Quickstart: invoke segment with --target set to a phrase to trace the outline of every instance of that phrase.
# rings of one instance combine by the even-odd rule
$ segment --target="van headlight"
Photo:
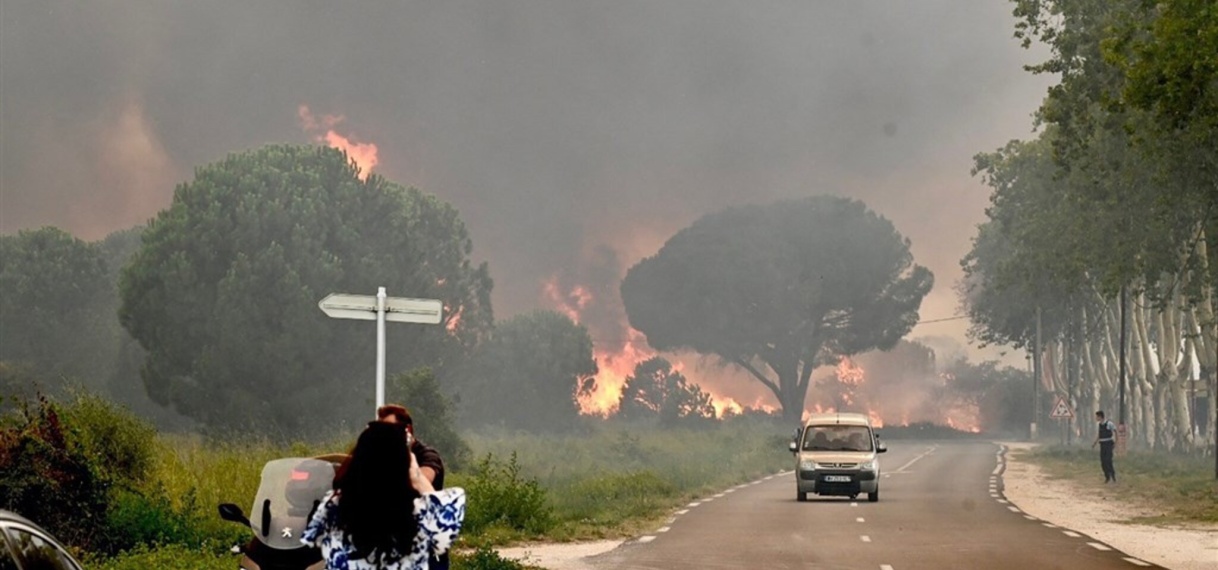
[[[877,460],[873,459],[859,464],[859,469],[865,471],[875,471],[877,467]]]
[[[800,469],[804,471],[813,471],[819,468],[818,464],[812,460],[802,460],[800,463]]]

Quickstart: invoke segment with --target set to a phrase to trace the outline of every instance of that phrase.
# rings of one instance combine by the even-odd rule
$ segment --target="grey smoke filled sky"
[[[1012,40],[1011,4],[1000,0],[834,1],[560,1],[162,2],[5,0],[0,9],[0,233],[53,224],[91,240],[145,221],[169,203],[175,183],[189,179],[195,166],[269,142],[308,142],[297,108],[344,117],[338,132],[378,146],[378,173],[435,194],[458,206],[473,236],[476,257],[490,261],[498,316],[546,305],[543,282],[556,277],[567,285],[604,270],[606,256],[627,268],[702,214],[730,205],[821,193],[860,197],[912,239],[916,259],[936,273],[937,286],[923,305],[923,318],[948,317],[958,312],[953,286],[988,194],[969,173],[972,154],[1030,134],[1031,117],[1048,83],[1020,69],[1035,58]],[[914,331],[962,338],[966,323],[958,321]]]

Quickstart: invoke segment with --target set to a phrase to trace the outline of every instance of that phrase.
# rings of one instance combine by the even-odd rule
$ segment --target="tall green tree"
[[[914,264],[908,242],[889,221],[868,209],[862,202],[831,196],[818,196],[763,205],[732,208],[703,217],[670,238],[659,252],[631,268],[622,284],[622,296],[631,325],[646,335],[649,344],[660,351],[687,349],[719,357],[743,369],[778,397],[785,418],[799,420],[813,369],[846,355],[893,346],[917,323],[919,305],[934,281],[929,269]]]
[[[663,357],[657,356],[637,364],[631,376],[626,379],[619,402],[617,416],[626,419],[658,418],[661,425],[672,426],[685,419],[714,419],[715,413],[710,396],[696,384],[690,382]]]
[[[580,412],[578,398],[590,394],[595,387],[596,362],[593,356],[591,338],[586,328],[572,321],[564,315],[550,311],[537,311],[517,316],[497,324],[493,333],[453,375],[452,384],[460,403],[460,415],[466,425],[501,427],[538,432],[557,432],[569,429],[577,424]]]
[[[0,325],[0,361],[27,366],[41,377],[59,383],[68,378],[96,391],[103,391],[112,369],[117,327],[111,300],[112,290],[105,258],[98,246],[83,241],[58,228],[45,227],[0,237]]]
[[[208,425],[293,431],[366,417],[372,406],[375,333],[367,322],[328,319],[316,305],[329,292],[372,294],[383,285],[391,295],[442,299],[446,307],[442,326],[390,325],[387,366],[390,373],[426,365],[440,369],[453,363],[487,331],[492,320],[489,298],[491,283],[485,264],[476,267],[470,260],[471,243],[455,208],[417,190],[405,188],[374,175],[362,181],[345,154],[330,148],[278,145],[233,155],[197,170],[194,179],[177,187],[171,206],[157,215],[142,234],[142,247],[121,274],[121,323],[148,353],[141,372],[150,397]]]

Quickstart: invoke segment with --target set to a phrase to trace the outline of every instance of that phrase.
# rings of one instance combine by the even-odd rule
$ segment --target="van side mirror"
[[[798,450],[798,446],[797,442],[793,441],[789,443],[789,451],[793,453],[797,452]]]
[[[887,452],[887,448],[885,444],[881,442],[877,442],[876,447],[876,452],[879,453],[883,453]]]

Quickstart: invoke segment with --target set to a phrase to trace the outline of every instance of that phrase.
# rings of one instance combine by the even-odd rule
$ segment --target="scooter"
[[[318,548],[306,547],[299,539],[325,494],[331,490],[336,469],[347,456],[340,454],[310,458],[285,458],[273,460],[264,465],[261,475],[261,482],[251,510],[252,520],[235,504],[227,503],[218,506],[219,514],[222,519],[249,527],[254,535],[246,544],[234,546],[234,552],[242,555],[239,568],[243,570],[323,570],[325,564]]]

